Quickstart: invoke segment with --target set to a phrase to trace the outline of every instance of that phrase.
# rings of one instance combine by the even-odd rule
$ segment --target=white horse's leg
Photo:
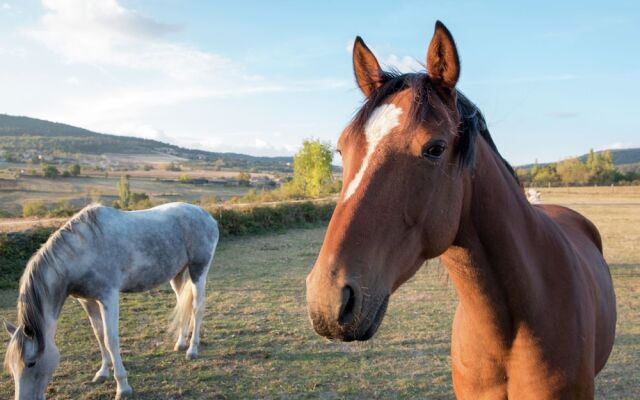
[[[193,293],[193,304],[191,322],[192,320],[193,329],[189,347],[186,356],[187,359],[193,359],[197,358],[198,352],[198,348],[200,341],[200,330],[202,319],[204,314],[205,298],[206,270],[200,277],[198,281],[193,283],[192,287]]]
[[[100,368],[92,380],[93,383],[102,383],[110,376],[110,369],[112,366],[112,361],[105,345],[104,326],[101,315],[99,304],[95,300],[83,299],[79,298],[77,299],[86,312],[88,316],[96,338],[98,342],[100,349],[102,361]]]
[[[183,351],[187,349],[187,341],[188,329],[189,325],[187,323],[179,327],[178,338],[174,347],[174,351]],[[176,295],[177,302],[180,302],[180,295],[183,285],[187,283],[183,278],[183,273],[180,273],[172,279],[171,279],[170,283]]]
[[[100,302],[100,309],[104,325],[104,329],[106,336],[106,345],[112,358],[114,369],[114,373],[117,385],[116,399],[120,399],[128,396],[132,394],[132,390],[127,381],[127,374],[121,358],[119,344],[119,292],[113,292]]]

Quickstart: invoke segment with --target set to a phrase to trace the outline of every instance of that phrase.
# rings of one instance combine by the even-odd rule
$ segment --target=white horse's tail
[[[172,321],[170,325],[170,331],[175,333],[176,337],[179,337],[181,331],[186,330],[186,328],[190,323],[193,306],[193,284],[189,274],[189,269],[186,267],[182,273],[182,285],[179,291],[177,302],[172,314]]]

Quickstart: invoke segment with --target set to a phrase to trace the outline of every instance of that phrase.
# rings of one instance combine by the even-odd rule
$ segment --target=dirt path
[[[0,218],[0,233],[18,232],[38,227],[58,227],[69,218]]]

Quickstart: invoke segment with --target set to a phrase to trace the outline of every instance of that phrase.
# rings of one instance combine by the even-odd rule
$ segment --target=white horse
[[[191,360],[197,356],[201,324],[204,308],[206,277],[213,258],[219,237],[217,222],[204,209],[184,203],[170,203],[147,210],[127,212],[97,205],[88,206],[73,217],[51,237],[29,261],[20,283],[16,325],[4,321],[11,336],[5,358],[5,366],[12,375],[15,383],[15,400],[43,400],[45,389],[59,362],[60,355],[54,341],[57,320],[65,300],[69,295],[76,297],[88,315],[101,350],[102,364],[92,382],[104,382],[113,366],[117,387],[116,399],[130,395],[132,390],[127,381],[127,375],[120,356],[118,327],[119,313],[119,292],[140,292],[156,287],[170,280],[177,297],[173,326],[178,337],[174,350],[187,349],[186,357]],[[192,327],[191,339],[187,350],[188,328]]]

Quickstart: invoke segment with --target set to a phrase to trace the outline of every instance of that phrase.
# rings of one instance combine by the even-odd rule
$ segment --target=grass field
[[[375,338],[369,342],[350,344],[328,342],[313,333],[306,315],[304,279],[314,261],[324,233],[323,227],[220,242],[214,267],[210,273],[200,358],[192,363],[172,351],[172,341],[165,329],[175,296],[167,285],[154,292],[122,296],[121,333],[124,359],[137,399],[314,398],[339,399],[402,398],[452,399],[449,357],[450,325],[456,302],[454,291],[437,261],[433,261],[393,295],[387,316]],[[559,200],[590,217],[601,230],[617,293],[619,316],[616,343],[610,360],[597,379],[597,398],[602,399],[637,399],[640,389],[640,191],[595,193],[590,188],[564,194],[560,189],[543,190],[543,202]],[[56,337],[63,359],[48,389],[48,399],[109,399],[116,393],[113,380],[99,386],[87,384],[99,366],[99,352],[87,320],[77,302],[70,299],[64,307]],[[0,314],[11,319],[15,316],[16,291],[0,291]],[[0,374],[0,399],[11,398],[13,386],[9,374]]]
[[[0,210],[19,216],[22,210],[22,205],[28,201],[42,201],[46,203],[53,203],[63,200],[67,200],[78,206],[82,206],[94,201],[100,201],[104,204],[110,205],[118,197],[117,186],[119,176],[112,175],[108,177],[87,176],[52,179],[46,179],[41,177],[23,176],[16,182],[17,186],[4,191],[0,186]],[[176,181],[165,181],[143,176],[129,178],[132,192],[146,192],[154,203],[162,203],[174,201],[187,201],[192,202],[197,200],[215,197],[223,201],[235,196],[241,196],[247,192],[248,188],[240,186],[233,187],[205,185],[201,186],[180,183]]]

